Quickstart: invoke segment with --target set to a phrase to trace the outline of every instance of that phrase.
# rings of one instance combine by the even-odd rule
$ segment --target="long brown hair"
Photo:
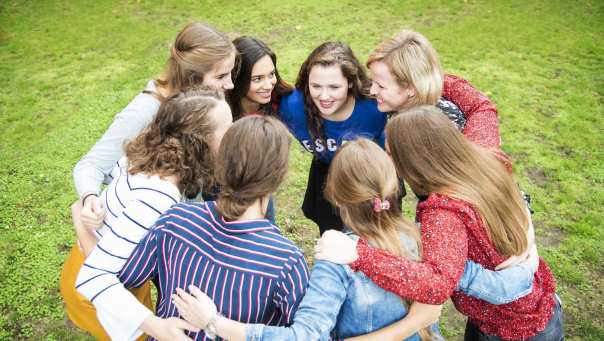
[[[155,82],[169,91],[166,97],[159,96],[160,100],[164,100],[169,97],[177,93],[202,84],[205,74],[209,72],[215,65],[236,52],[235,48],[226,34],[205,23],[193,22],[184,27],[182,31],[178,34],[171,48],[170,56],[167,62],[166,68],[162,76]]]
[[[518,188],[511,175],[493,152],[474,144],[466,139],[440,110],[433,106],[424,105],[401,112],[389,122],[386,129],[387,143],[399,175],[406,181],[417,195],[424,196],[436,192],[468,202],[479,214],[488,235],[495,248],[502,256],[519,255],[527,248],[528,213]]]
[[[217,211],[228,220],[237,220],[255,200],[262,198],[276,191],[284,179],[287,171],[291,137],[285,125],[273,117],[256,115],[243,118],[235,122],[223,137],[217,158],[216,167],[216,177],[221,189],[217,201]]]
[[[399,206],[395,204],[399,191],[399,183],[394,165],[386,153],[375,143],[369,140],[361,138],[347,143],[337,152],[331,164],[326,182],[325,195],[329,202],[339,209],[344,224],[354,232],[374,246],[388,251],[398,256],[418,260],[422,257],[419,253],[421,246],[418,228],[403,216]],[[419,254],[413,255],[401,242],[399,233],[404,233],[415,242]],[[429,327],[418,331],[422,340],[432,340],[432,334]],[[378,210],[374,207],[376,198],[380,203],[387,199],[390,204],[388,209]],[[409,302],[402,300],[408,306]]]
[[[342,42],[325,42],[313,50],[301,66],[295,85],[296,88],[303,93],[306,117],[310,135],[313,139],[324,138],[323,134],[322,121],[319,110],[314,103],[310,94],[309,85],[309,75],[312,68],[317,65],[325,67],[336,65],[339,66],[343,75],[347,80],[350,87],[348,90],[348,95],[356,98],[366,98],[369,93],[370,82],[362,66],[349,46]]]
[[[275,68],[276,83],[273,92],[271,102],[260,105],[260,111],[266,115],[277,116],[278,112],[274,108],[274,99],[277,99],[291,92],[294,88],[284,81],[279,74],[277,66],[277,55],[264,42],[254,37],[243,36],[235,39],[233,42],[239,54],[237,72],[233,74],[233,78],[234,88],[227,93],[227,99],[232,109],[234,120],[239,119],[243,113],[243,109],[241,105],[242,98],[246,96],[250,87],[252,70],[254,66],[259,60],[265,56],[269,56],[271,59]]]
[[[442,94],[443,82],[443,72],[436,52],[427,38],[418,32],[411,30],[403,30],[392,38],[387,39],[380,43],[370,55],[366,64],[369,67],[372,62],[381,61],[385,63],[400,86],[404,88],[411,86],[417,93],[404,104],[405,108],[426,104],[429,105],[435,105]]]
[[[210,188],[214,183],[213,169],[214,165],[214,159],[208,143],[215,128],[209,112],[215,108],[219,101],[224,101],[224,96],[220,91],[205,89],[198,89],[181,93],[168,99],[161,104],[158,112],[154,119],[145,130],[125,146],[125,152],[129,162],[129,173],[133,174],[141,172],[151,175],[178,177],[180,190],[189,198],[195,197],[203,188]]]

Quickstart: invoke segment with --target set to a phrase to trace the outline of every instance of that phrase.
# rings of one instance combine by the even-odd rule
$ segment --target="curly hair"
[[[311,69],[317,65],[325,67],[335,65],[339,66],[343,75],[347,80],[350,87],[347,94],[356,98],[365,98],[369,96],[369,92],[370,82],[365,71],[349,46],[342,42],[325,42],[313,50],[301,66],[295,85],[296,89],[302,91],[304,99],[304,104],[309,131],[313,140],[319,138],[323,138],[322,120],[319,110],[314,103],[310,94],[309,85],[309,77]]]
[[[194,89],[172,96],[162,103],[155,118],[145,130],[125,146],[126,155],[129,161],[129,173],[133,174],[141,172],[162,177],[171,176],[177,176],[179,183],[179,188],[186,197],[193,198],[204,188],[211,188],[214,184],[214,159],[208,143],[215,129],[214,122],[209,114],[224,98],[222,92],[206,89]]]
[[[220,214],[228,220],[237,220],[254,201],[276,191],[284,179],[288,168],[288,159],[291,142],[291,136],[283,123],[273,117],[256,115],[242,118],[234,123],[224,136],[222,140],[216,162],[216,177],[221,189],[217,202],[217,208]]]

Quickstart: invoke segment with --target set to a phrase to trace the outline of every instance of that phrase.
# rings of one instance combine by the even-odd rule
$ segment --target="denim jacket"
[[[247,327],[246,340],[330,340],[330,338],[346,338],[366,334],[394,323],[405,317],[408,311],[402,300],[397,296],[380,288],[361,272],[354,272],[347,266],[324,261],[317,261],[313,267],[308,289],[294,317],[294,323],[288,327],[277,327],[260,324],[252,324]],[[500,304],[512,301],[529,293],[532,287],[532,272],[527,267],[517,266],[499,272],[484,269],[480,264],[468,261],[457,289],[495,304]],[[431,327],[434,340],[441,339],[438,325],[434,323]],[[418,253],[409,240],[401,239],[413,255]],[[405,340],[420,340],[419,335],[415,334]]]
[[[340,339],[369,333],[389,325],[403,318],[408,312],[407,308],[401,298],[380,288],[362,273],[353,272],[348,266],[336,264],[325,261],[317,261],[313,267],[308,289],[294,317],[294,323],[289,327],[275,327],[259,324],[249,325],[247,331],[247,340],[328,340],[332,337]],[[412,255],[417,255],[417,247],[413,241],[405,235],[401,234],[401,240]],[[435,339],[440,339],[440,333],[436,323],[432,328],[434,332]],[[415,334],[406,340],[420,340],[419,335]]]

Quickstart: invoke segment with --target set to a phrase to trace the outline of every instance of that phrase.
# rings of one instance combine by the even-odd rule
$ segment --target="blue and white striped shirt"
[[[151,277],[157,276],[160,284],[161,298],[157,305],[157,316],[164,317],[180,316],[170,298],[177,288],[187,289],[189,285],[195,285],[213,299],[222,314],[232,319],[247,323],[262,323],[272,325],[289,325],[307,288],[309,277],[306,261],[301,250],[281,234],[278,228],[265,219],[227,222],[217,212],[214,202],[191,204],[179,203],[162,215],[151,232],[142,240],[126,263],[119,277],[126,287],[140,286]],[[206,340],[202,331],[188,335],[197,340]]]
[[[119,282],[117,275],[138,243],[149,231],[161,214],[180,201],[181,196],[177,187],[165,179],[140,173],[133,175],[127,173],[128,163],[124,156],[113,169],[111,175],[113,179],[100,196],[107,212],[101,229],[97,230],[98,243],[81,268],[76,281],[76,289],[96,306],[98,319],[113,340],[126,340],[135,338],[141,333],[138,328],[144,319],[153,313],[141,303]]]

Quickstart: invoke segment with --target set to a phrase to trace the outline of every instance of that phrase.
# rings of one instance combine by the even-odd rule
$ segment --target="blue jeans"
[[[564,340],[563,321],[563,315],[560,300],[556,293],[555,302],[554,312],[544,330],[527,340],[534,341],[557,341]],[[485,334],[474,325],[469,320],[466,325],[464,340],[467,341],[505,341],[497,336]]]

